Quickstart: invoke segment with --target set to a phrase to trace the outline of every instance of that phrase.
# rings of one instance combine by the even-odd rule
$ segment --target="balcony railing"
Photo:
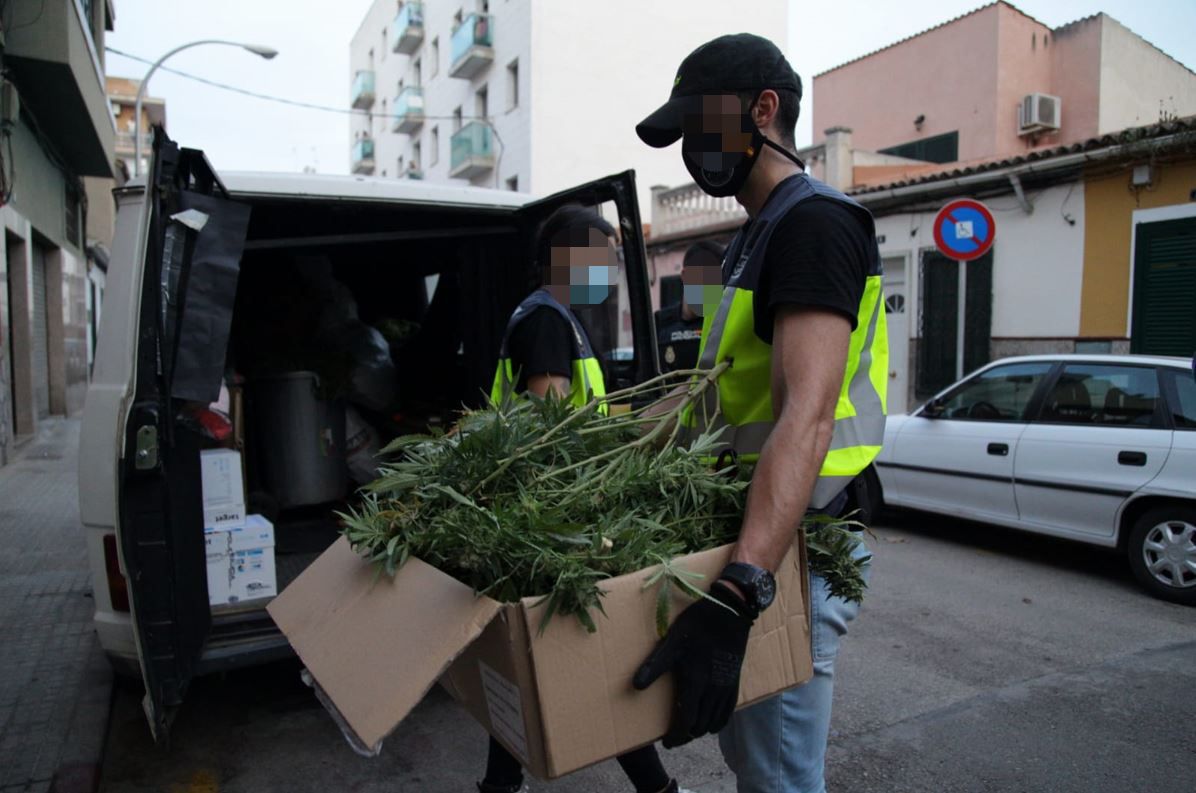
[[[717,198],[708,195],[695,184],[691,183],[673,188],[654,190],[652,194],[651,234],[654,238],[718,227],[731,227],[742,222],[747,218],[743,208],[732,196]]]
[[[135,152],[136,144],[136,135],[131,132],[117,132],[115,138],[115,151],[118,153],[126,153],[131,155]],[[141,145],[144,153],[150,151],[152,146],[152,135],[148,133],[141,133]]]
[[[424,3],[411,0],[403,4],[393,23],[393,52],[410,55],[419,47],[424,38]]]
[[[453,30],[451,41],[451,64],[449,72],[452,77],[470,79],[490,65],[494,59],[493,42],[493,19],[491,15],[474,13],[464,18],[461,24]]]
[[[416,130],[424,123],[424,99],[422,87],[409,86],[403,89],[394,100],[394,121],[392,127],[393,131],[401,133],[410,133]]]
[[[352,172],[358,174],[372,174],[374,170],[375,144],[374,139],[358,139],[354,144],[352,150]]]
[[[471,178],[484,174],[493,169],[495,162],[492,140],[492,133],[489,126],[480,122],[475,121],[468,123],[451,137],[450,176],[460,178]]]
[[[354,79],[352,90],[352,106],[357,109],[369,109],[375,101],[375,76],[373,70],[363,70],[357,72]]]

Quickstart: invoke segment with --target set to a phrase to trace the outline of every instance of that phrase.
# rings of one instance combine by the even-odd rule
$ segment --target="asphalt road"
[[[1196,774],[1196,610],[1157,601],[1138,590],[1120,557],[1100,549],[910,512],[892,517],[869,540],[875,553],[872,587],[840,657],[836,710],[827,765],[831,791],[993,791],[1110,792],[1191,790]],[[286,663],[196,681],[174,724],[169,751],[153,747],[132,685],[117,689],[101,789],[107,793],[270,793],[274,791],[414,791],[442,793],[471,791],[484,763],[485,734],[437,688],[388,741],[379,759],[354,756],[298,678],[298,664]],[[665,754],[665,762],[686,786],[703,793],[735,790],[712,739]],[[600,793],[628,790],[616,765],[608,763],[553,783],[533,783],[532,791]]]

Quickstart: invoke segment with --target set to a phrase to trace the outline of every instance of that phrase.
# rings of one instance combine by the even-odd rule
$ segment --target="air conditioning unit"
[[[1024,97],[1019,107],[1018,120],[1018,134],[1024,136],[1046,131],[1056,131],[1060,128],[1061,120],[1061,101],[1059,97],[1040,93],[1031,93]]]

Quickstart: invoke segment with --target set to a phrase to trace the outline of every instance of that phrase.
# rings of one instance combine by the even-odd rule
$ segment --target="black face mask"
[[[745,183],[763,147],[767,145],[793,161],[804,170],[804,163],[792,153],[765,137],[752,120],[749,107],[748,112],[741,114],[740,127],[742,132],[750,134],[750,141],[743,151],[723,152],[723,141],[720,133],[687,132],[683,135],[682,146],[683,161],[695,182],[706,194],[717,197],[737,195]]]

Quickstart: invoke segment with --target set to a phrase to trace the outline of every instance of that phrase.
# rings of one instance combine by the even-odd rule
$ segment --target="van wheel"
[[[1196,508],[1180,505],[1171,505],[1151,510],[1138,519],[1131,532],[1127,546],[1130,567],[1140,584],[1156,597],[1185,605],[1196,605]]]

